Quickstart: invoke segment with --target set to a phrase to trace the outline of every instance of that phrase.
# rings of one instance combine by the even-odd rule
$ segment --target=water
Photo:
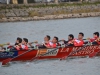
[[[48,34],[49,35],[52,37],[54,36],[58,36],[60,40],[61,39],[63,38],[67,39],[67,35],[71,33],[75,35],[76,38],[79,32],[83,32],[85,35],[85,37],[83,38],[92,37],[93,32],[98,31],[100,32],[100,17],[94,17],[96,18],[90,17],[92,18],[80,18],[70,19],[52,20],[35,21],[21,22],[14,22],[4,23],[0,23],[0,43],[10,42],[14,42],[17,36],[18,37],[25,37],[29,39],[29,41],[39,40],[40,42],[43,41],[43,37]],[[62,75],[66,74],[73,75],[100,75],[100,63],[97,62],[100,62],[100,58],[92,58],[94,59],[86,58],[81,58],[79,59],[73,59],[69,61],[49,60],[44,61],[39,61],[39,63],[36,63],[32,62],[29,64],[26,63],[28,62],[20,62],[10,63],[12,64],[8,67],[1,67],[0,65],[0,75],[34,75],[32,74],[39,75]],[[0,64],[1,66],[1,62]]]
[[[93,35],[93,32],[97,31],[100,32],[100,17],[92,17],[88,18],[80,18],[68,19],[52,20],[47,20],[35,21],[19,22],[12,22],[4,23],[0,23],[0,43],[13,42],[11,43],[15,42],[16,38],[19,37],[24,38],[24,37],[29,39],[30,42],[37,40],[40,42],[42,42],[45,35],[49,35],[53,38],[55,36],[59,37],[59,39],[67,39],[68,34],[74,34],[74,35],[77,39],[77,36],[79,32],[83,32],[85,35],[84,39],[85,38],[94,36]]]

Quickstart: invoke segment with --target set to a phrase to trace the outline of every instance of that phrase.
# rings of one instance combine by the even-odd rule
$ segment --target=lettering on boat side
[[[77,52],[74,54],[72,55],[81,55],[79,56],[84,55],[88,55],[94,52],[99,49],[100,49],[100,45],[95,45],[97,46],[88,46],[82,49],[81,51]],[[72,51],[76,50],[75,49],[74,47]],[[76,49],[78,50],[77,47]]]
[[[74,47],[62,48],[60,52],[68,52],[75,51],[81,49],[83,50],[81,50],[78,52],[77,52],[74,54],[72,55],[77,56],[77,55],[81,56],[84,55],[82,56],[87,55],[88,55],[98,50],[99,49],[100,51],[100,45],[94,45],[96,46],[93,45],[91,46],[87,46],[82,49],[82,47]]]
[[[37,55],[36,56],[41,56],[42,58],[43,56],[56,56],[58,52],[58,49],[55,50],[54,49],[41,49],[41,50],[38,50]],[[54,50],[54,51],[53,50]]]
[[[6,58],[13,57],[18,55],[18,51],[13,51],[15,52],[0,52],[0,58]]]
[[[70,50],[70,48],[62,48],[60,52],[69,52]]]

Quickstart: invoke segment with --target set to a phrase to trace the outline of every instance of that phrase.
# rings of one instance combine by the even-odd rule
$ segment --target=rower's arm
[[[28,44],[31,48],[32,46],[33,48],[32,43],[29,43]]]

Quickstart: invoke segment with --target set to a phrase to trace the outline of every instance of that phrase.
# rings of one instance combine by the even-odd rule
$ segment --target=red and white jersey
[[[100,38],[98,37],[95,41],[100,45]]]
[[[16,46],[17,51],[18,50],[23,49],[24,50],[28,50],[28,46],[26,45],[19,45],[21,46]]]
[[[57,47],[57,44],[55,43],[49,42],[50,47],[55,48]]]
[[[90,42],[94,42],[98,37],[93,37],[95,38],[90,38]]]
[[[74,39],[74,46],[83,46],[84,42],[83,40]]]
[[[21,45],[22,50],[23,49],[28,50],[28,46],[26,45]]]
[[[43,41],[42,44],[44,44],[49,47],[50,45],[50,41],[48,42]]]
[[[68,44],[73,44],[73,41],[75,40],[72,40],[68,41]]]

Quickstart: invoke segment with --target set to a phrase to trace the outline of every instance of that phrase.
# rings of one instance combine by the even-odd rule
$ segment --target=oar
[[[38,41],[33,41],[35,42],[31,42],[31,44],[36,43],[38,43]]]
[[[32,50],[34,49],[29,49],[31,50],[28,50],[24,52],[21,54],[19,54],[19,55],[12,58],[9,58],[2,61],[2,65],[5,65],[14,59],[19,57],[31,51]]]
[[[8,44],[0,44],[0,47],[4,47],[2,46],[6,45]]]

